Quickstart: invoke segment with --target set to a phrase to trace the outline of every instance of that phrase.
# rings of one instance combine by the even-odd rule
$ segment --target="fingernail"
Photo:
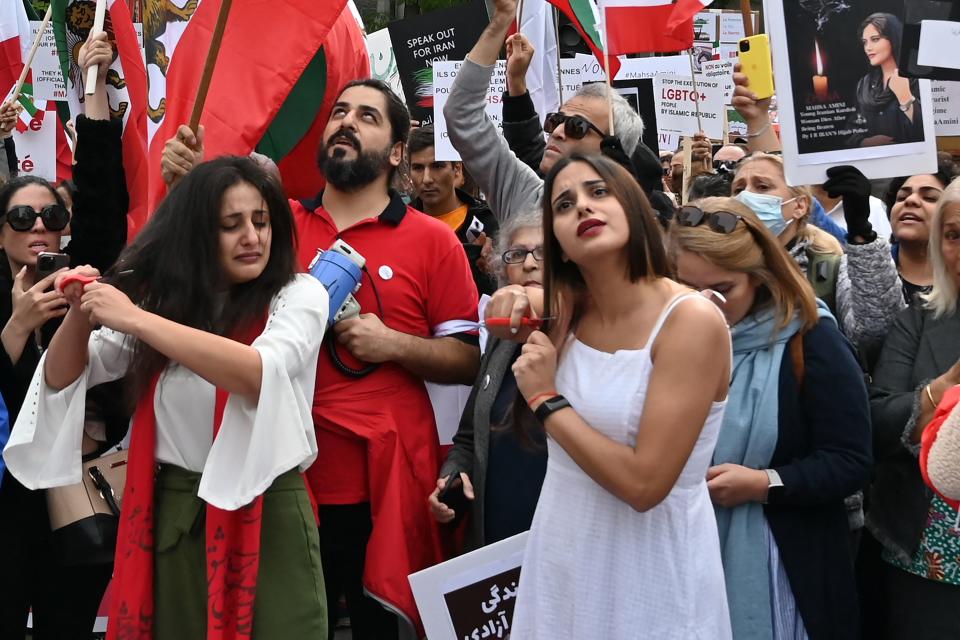
[[[517,334],[518,332],[518,328],[513,328],[513,326],[510,330],[512,334]]]

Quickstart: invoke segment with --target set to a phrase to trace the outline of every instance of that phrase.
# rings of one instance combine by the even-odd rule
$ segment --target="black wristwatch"
[[[538,420],[543,424],[549,416],[557,411],[571,406],[568,400],[563,395],[556,395],[540,403],[534,413]]]

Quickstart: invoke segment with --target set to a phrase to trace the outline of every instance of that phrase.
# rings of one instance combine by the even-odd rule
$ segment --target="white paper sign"
[[[626,80],[654,78],[658,75],[672,75],[690,77],[690,63],[687,54],[668,56],[624,59],[614,80]]]
[[[563,89],[562,93],[565,100],[573,96],[585,83],[605,80],[603,69],[593,56],[579,54],[573,58],[561,58],[561,66],[563,81]]]
[[[736,44],[741,39],[745,37],[742,15],[739,11],[738,12],[722,13],[720,16],[720,37],[719,39],[721,43],[731,43]],[[755,34],[757,30],[756,28],[758,15],[758,12],[752,12],[752,18]]]
[[[51,23],[46,29],[31,66],[34,98],[38,101],[51,100],[67,100],[66,88],[57,52],[53,27]],[[31,35],[35,39],[42,23],[38,21],[31,21]]]
[[[41,177],[49,181],[56,181],[56,134],[57,120],[55,111],[38,111],[36,115],[31,121],[26,131],[21,133],[15,130],[13,134],[18,158],[18,170],[20,175],[28,175]]]
[[[698,80],[695,92],[693,81],[689,78],[671,75],[662,75],[655,79],[655,98],[658,111],[657,120],[658,130],[691,136],[699,132],[701,123],[704,131],[711,139],[721,139],[723,134],[723,113],[725,109],[723,99],[723,88],[720,80]],[[699,119],[696,115],[699,101]]]
[[[718,61],[713,61],[703,64],[701,74],[698,75],[698,83],[702,77],[704,80],[720,80],[722,84],[724,93],[724,104],[729,105],[731,101],[733,90],[734,90],[733,75],[734,62],[729,60],[720,60]]]
[[[960,82],[950,82],[933,80],[931,85],[935,130],[937,136],[960,136]]]
[[[443,108],[449,95],[450,90],[463,61],[437,61],[433,63],[434,118],[435,160],[440,161],[460,161],[461,159],[449,139]],[[502,96],[506,88],[506,62],[497,61],[486,95],[486,113],[496,126],[498,131],[502,131]],[[496,144],[495,140],[490,144]]]
[[[405,100],[393,48],[388,29],[385,28],[366,36],[365,40],[370,61],[371,77],[381,80],[387,83],[395,93]]]
[[[931,20],[922,20],[917,62],[919,65],[944,68],[960,69],[960,58],[956,55],[960,45],[960,23],[951,21]]]
[[[694,33],[695,41],[713,43],[718,41],[718,16],[716,13],[705,11],[696,14],[693,21]]]
[[[505,638],[509,636],[520,568],[529,532],[524,532],[410,575],[408,579],[428,638],[432,640],[459,640],[463,638]]]

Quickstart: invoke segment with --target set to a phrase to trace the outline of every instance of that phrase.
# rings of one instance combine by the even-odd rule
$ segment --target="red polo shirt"
[[[384,211],[341,231],[320,204],[312,211],[298,201],[290,201],[299,235],[299,260],[305,270],[319,249],[328,249],[339,237],[367,259],[360,291],[354,294],[364,313],[376,313],[389,328],[414,336],[429,337],[463,331],[463,321],[476,321],[478,296],[466,255],[458,239],[445,224],[404,204],[395,192]],[[387,489],[388,479],[404,467],[434,483],[439,463],[439,445],[432,408],[422,380],[394,363],[383,363],[371,374],[357,379],[343,373],[334,365],[326,341],[320,353],[313,409],[319,454],[307,475],[318,504],[350,504],[364,502]],[[343,346],[336,343],[339,359],[354,369],[364,368]]]

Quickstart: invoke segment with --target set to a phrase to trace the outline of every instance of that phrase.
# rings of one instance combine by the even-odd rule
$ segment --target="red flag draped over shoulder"
[[[201,118],[205,131],[205,158],[212,158],[226,154],[246,155],[258,144],[283,103],[317,52],[318,43],[322,43],[346,6],[346,0],[283,0],[243,0],[232,5],[217,62]],[[174,15],[165,13],[164,24],[148,33],[145,27],[145,40],[152,40],[147,48],[148,66],[152,84],[169,57],[165,75],[165,94],[160,96],[151,83],[149,114],[154,126],[150,127],[149,157],[151,166],[150,209],[154,209],[165,193],[159,169],[163,145],[190,116],[220,6],[220,0],[200,0],[192,14],[184,8]],[[162,5],[158,0],[148,0],[145,21],[153,4]],[[187,22],[186,28],[171,29],[170,24]]]

